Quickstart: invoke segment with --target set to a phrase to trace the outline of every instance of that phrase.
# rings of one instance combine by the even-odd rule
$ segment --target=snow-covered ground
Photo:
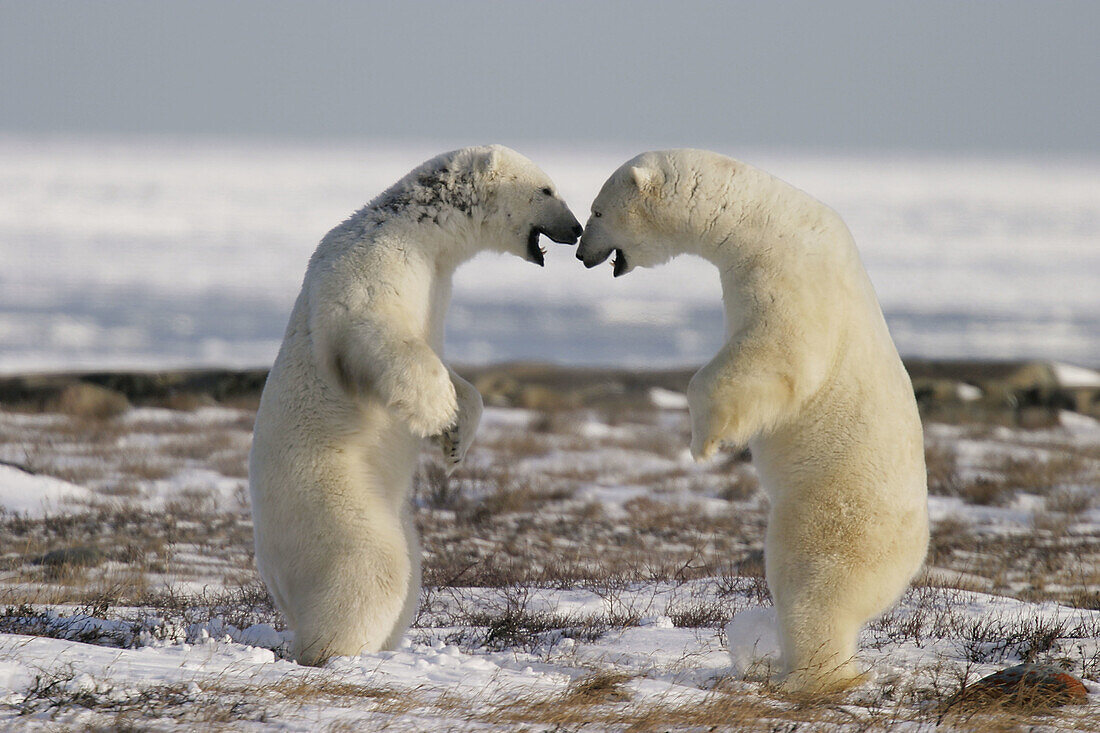
[[[425,452],[416,485],[417,517],[426,553],[421,611],[400,650],[334,660],[326,669],[304,669],[284,658],[289,636],[253,571],[244,472],[252,411],[208,406],[187,413],[143,407],[109,420],[87,422],[54,415],[0,412],[0,501],[9,510],[0,521],[0,727],[50,730],[123,727],[318,730],[790,730],[796,729],[933,730],[942,722],[968,729],[1034,724],[1037,730],[1100,730],[1100,422],[1067,412],[1062,426],[1036,430],[930,424],[927,434],[933,532],[928,568],[896,608],[868,626],[861,639],[861,661],[870,671],[869,681],[832,705],[807,707],[782,697],[768,679],[775,643],[761,561],[766,502],[744,457],[729,454],[697,466],[686,453],[688,427],[682,394],[660,389],[648,406],[544,412],[490,407],[467,464],[448,480],[431,450]],[[1089,704],[1038,714],[944,708],[966,682],[1020,661],[1053,663],[1086,680]]]
[[[434,145],[245,143],[160,139],[75,139],[0,136],[0,372],[81,368],[196,365],[263,366],[272,360],[309,255],[324,233],[416,164],[440,150]],[[851,226],[903,354],[934,357],[1049,357],[1093,367],[1100,359],[1100,161],[946,158],[893,155],[812,156],[748,150],[724,150],[790,181],[837,209]],[[574,364],[646,365],[701,362],[715,351],[722,333],[717,276],[706,263],[688,258],[615,281],[607,269],[583,270],[568,247],[551,245],[544,271],[514,259],[484,257],[460,270],[448,326],[449,356],[464,364],[524,359]],[[602,180],[635,150],[565,150],[533,146],[523,149],[552,175],[582,221]]]

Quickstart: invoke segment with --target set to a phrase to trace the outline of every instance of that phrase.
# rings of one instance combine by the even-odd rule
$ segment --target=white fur
[[[910,382],[888,332],[881,310],[846,226],[834,212],[811,197],[764,172],[714,153],[692,150],[649,152],[629,161],[607,181],[595,202],[577,255],[592,267],[617,250],[619,275],[636,266],[653,266],[683,252],[702,256],[720,268],[727,322],[727,344],[691,380],[688,395],[692,424],[692,452],[699,460],[712,456],[721,444],[749,445],[771,504],[766,541],[766,577],[776,606],[787,689],[810,693],[842,688],[860,679],[854,660],[860,627],[894,603],[923,562],[928,540],[926,483],[921,426]]]
[[[420,552],[407,501],[421,438],[437,435],[449,466],[457,465],[470,446],[483,408],[480,394],[441,361],[444,322],[454,269],[482,249],[533,257],[527,245],[533,228],[561,241],[575,240],[580,227],[543,172],[526,158],[506,148],[494,146],[450,152],[425,163],[325,236],[311,259],[279,353],[268,378],[257,416],[249,468],[258,568],[277,605],[295,632],[294,657],[304,664],[319,664],[331,656],[393,648],[415,613],[420,585]]]

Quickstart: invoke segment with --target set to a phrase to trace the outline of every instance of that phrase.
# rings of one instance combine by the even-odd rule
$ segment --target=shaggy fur
[[[257,416],[250,462],[250,481],[258,571],[295,633],[293,656],[303,664],[319,665],[331,656],[394,648],[414,614],[420,586],[420,550],[406,502],[422,437],[436,436],[451,467],[462,460],[474,436],[483,409],[480,394],[441,361],[444,325],[454,269],[482,249],[515,254],[542,265],[539,233],[561,242],[575,242],[581,228],[545,174],[526,158],[504,147],[494,146],[451,151],[420,166],[324,237],[311,259],[280,350],[266,384]]]
[[[777,611],[787,689],[799,692],[823,692],[848,686],[861,677],[854,661],[860,627],[896,601],[924,560],[928,539],[926,483],[921,426],[911,386],[847,227],[831,209],[767,173],[714,153],[689,149],[643,153],[614,172],[595,200],[577,255],[590,268],[616,253],[615,275],[663,263],[676,254],[692,252],[720,268],[727,323],[727,344],[691,379],[688,394],[692,423],[692,454],[699,460],[713,456],[721,444],[748,445],[771,503],[766,542],[766,577]]]

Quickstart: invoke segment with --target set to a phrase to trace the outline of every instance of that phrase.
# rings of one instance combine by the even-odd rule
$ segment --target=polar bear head
[[[486,248],[518,255],[538,265],[543,266],[545,251],[539,246],[539,237],[543,234],[556,243],[575,244],[582,232],[581,225],[557,192],[556,187],[547,175],[529,159],[508,147],[494,145],[473,149],[474,167],[486,197],[484,217],[482,221]]]
[[[555,185],[539,167],[518,152],[498,144],[465,148],[442,154],[420,165],[370,204],[384,216],[442,228],[450,235],[442,240],[448,251],[441,254],[461,261],[483,250],[514,254],[542,266],[545,252],[539,245],[540,234],[556,242],[574,244],[582,232],[581,225],[558,194]]]
[[[605,183],[595,200],[576,256],[590,268],[603,262],[614,253],[614,275],[618,277],[637,267],[651,267],[662,264],[678,253],[693,251],[695,242],[716,208],[715,191],[729,194],[728,181],[735,177],[742,181],[741,171],[750,168],[727,157],[701,150],[679,149],[643,153],[623,164]],[[723,201],[719,205],[728,207],[729,202]]]

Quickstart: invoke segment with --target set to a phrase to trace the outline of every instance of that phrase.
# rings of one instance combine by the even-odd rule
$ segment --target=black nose
[[[583,232],[583,228],[581,224],[575,223],[572,229],[572,233],[574,237],[579,238]]]

